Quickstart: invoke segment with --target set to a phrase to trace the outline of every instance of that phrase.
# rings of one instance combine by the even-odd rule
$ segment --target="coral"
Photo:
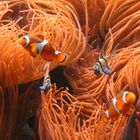
[[[125,117],[120,117],[112,126],[110,123],[106,124],[105,125],[103,121],[101,121],[100,115],[101,107],[96,102],[95,100],[95,103],[80,102],[75,98],[66,91],[68,90],[61,89],[57,90],[55,85],[54,87],[50,92],[46,94],[42,93],[41,95],[42,101],[42,109],[38,112],[39,120],[39,131],[40,139],[43,140],[47,139],[51,140],[55,139],[60,140],[67,140],[65,139],[74,140],[84,140],[111,139],[121,139],[123,133],[126,128],[126,124],[127,118]]]

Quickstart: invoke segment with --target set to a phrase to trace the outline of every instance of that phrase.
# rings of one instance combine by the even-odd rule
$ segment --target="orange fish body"
[[[106,122],[110,119],[114,120],[119,119],[117,118],[121,115],[120,114],[130,115],[131,111],[131,109],[136,99],[136,97],[134,93],[127,91],[123,91],[119,93],[118,94],[118,95],[112,99],[112,102],[110,104],[109,109],[102,114],[102,118],[104,122]]]
[[[54,59],[61,63],[65,60],[66,56],[62,53],[57,50],[55,45],[51,44],[53,43],[47,42],[49,41],[43,38],[43,37],[39,35],[37,36],[32,36],[26,35],[24,36],[18,39],[20,40],[18,40],[19,44],[21,44],[34,58],[36,55],[40,55],[47,61],[53,61]]]

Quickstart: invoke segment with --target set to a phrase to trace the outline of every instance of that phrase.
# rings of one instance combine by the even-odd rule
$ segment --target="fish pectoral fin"
[[[44,85],[39,87],[41,91],[42,90],[46,90],[46,86]]]
[[[126,110],[126,115],[130,116],[131,112],[132,112],[131,108],[128,108],[127,112]]]
[[[65,61],[66,57],[66,55],[62,53],[60,53],[56,55],[55,54],[54,59],[55,59],[61,63],[63,63]]]
[[[53,44],[51,44],[51,47],[52,51],[56,51],[56,46]]]
[[[50,90],[50,86],[44,85],[39,87],[41,89],[39,90],[49,91]]]
[[[31,46],[31,51],[32,53],[36,53],[36,43],[32,43]]]
[[[108,75],[112,74],[112,70],[108,67],[104,67],[103,70],[103,72],[106,74],[110,74]]]
[[[36,54],[31,52],[30,51],[30,55],[33,57],[36,57]]]

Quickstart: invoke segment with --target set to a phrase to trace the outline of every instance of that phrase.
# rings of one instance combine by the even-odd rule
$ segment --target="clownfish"
[[[39,87],[41,91],[42,90],[45,91],[49,91],[51,87],[51,81],[50,76],[48,70],[45,74],[44,78],[43,85]]]
[[[52,43],[51,43],[47,40],[43,38],[44,37],[40,35],[39,37],[39,35],[35,37],[30,37],[29,35],[25,35],[25,36],[20,37],[18,41],[20,45],[21,44],[31,55],[31,56],[36,57],[36,55],[38,55],[42,56],[44,60],[49,61],[53,61],[54,59],[57,60],[57,61],[62,63],[66,58],[66,55],[57,50],[56,46]]]
[[[110,58],[112,54],[111,54],[108,56],[106,58],[101,55],[101,52],[99,55],[99,59],[98,60],[92,69],[93,70],[95,74],[108,74],[108,75],[112,74],[112,70],[110,69],[108,65],[108,61]]]
[[[117,120],[120,115],[120,114],[129,115],[130,115],[132,107],[133,106],[136,99],[136,98],[135,94],[129,91],[120,91],[122,92],[118,93],[118,95],[112,99],[112,101],[109,106],[109,109],[102,114],[102,119],[105,123],[106,122],[110,119],[114,121],[115,120]]]

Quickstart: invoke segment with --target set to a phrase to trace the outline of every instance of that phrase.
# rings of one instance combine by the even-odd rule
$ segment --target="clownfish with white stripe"
[[[129,116],[131,112],[131,110],[136,100],[136,97],[134,93],[129,91],[120,91],[122,92],[118,93],[118,95],[112,99],[112,101],[109,106],[109,109],[102,114],[102,119],[104,122],[108,122],[109,119],[114,120],[112,121],[119,119],[117,118],[121,115],[120,114],[128,115]]]
[[[56,46],[52,43],[51,43],[41,35],[32,36],[26,35],[21,37],[20,37],[18,41],[20,45],[21,44],[31,55],[31,56],[36,57],[36,55],[38,55],[42,56],[44,60],[49,61],[57,60],[57,61],[61,63],[64,62],[65,58],[66,60],[66,55],[63,53],[57,50]]]

